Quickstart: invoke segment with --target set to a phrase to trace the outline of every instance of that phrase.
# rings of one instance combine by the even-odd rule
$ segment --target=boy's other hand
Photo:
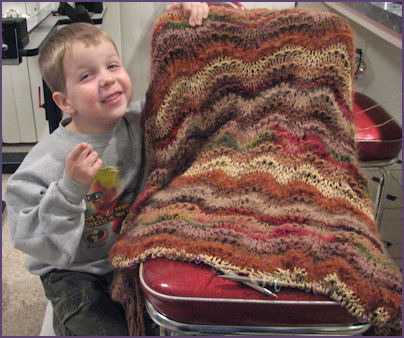
[[[200,25],[202,24],[202,19],[207,19],[209,11],[209,5],[205,2],[173,2],[166,7],[166,10],[173,10],[182,8],[185,16],[189,17],[189,23],[191,26]]]
[[[81,143],[74,148],[71,153],[67,156],[65,161],[66,167],[66,174],[74,181],[79,184],[86,186],[90,186],[102,164],[102,160],[98,156],[97,152],[93,151],[92,146],[86,143]]]

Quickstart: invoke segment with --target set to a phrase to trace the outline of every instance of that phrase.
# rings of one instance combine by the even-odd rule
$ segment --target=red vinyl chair
[[[315,293],[315,288],[307,292],[289,288],[274,288],[277,298],[265,295],[241,283],[219,277],[210,267],[202,263],[198,264],[164,259],[154,259],[141,264],[140,269],[140,279],[141,287],[146,299],[146,307],[150,316],[160,327],[161,335],[176,335],[180,334],[193,335],[225,335],[229,334],[236,335],[297,335],[359,335],[367,330],[370,326],[366,321],[360,322],[349,314],[343,307],[324,296]]]
[[[379,169],[380,175],[374,205],[376,221],[380,229],[383,210],[383,203],[386,197],[388,183],[390,175],[389,167],[397,162],[397,157],[401,150],[402,146],[402,129],[391,117],[384,109],[377,105],[377,103],[366,95],[359,93],[355,93],[353,102],[354,124],[356,128],[355,140],[358,158],[360,167],[364,169],[371,168]]]

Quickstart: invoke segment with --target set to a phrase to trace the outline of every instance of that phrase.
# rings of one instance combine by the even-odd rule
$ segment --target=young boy
[[[58,31],[45,43],[40,52],[40,67],[42,75],[52,92],[55,103],[69,115],[52,134],[34,147],[8,182],[6,193],[7,207],[13,245],[29,255],[26,266],[31,273],[40,275],[47,298],[51,300],[54,314],[54,327],[56,335],[128,335],[125,315],[121,306],[110,298],[109,289],[112,278],[112,269],[108,259],[109,250],[116,241],[120,226],[136,196],[141,192],[145,170],[145,160],[141,130],[139,126],[138,113],[125,113],[132,97],[132,83],[120,60],[114,43],[108,35],[95,26],[83,22],[66,26]],[[207,15],[205,3],[177,3],[169,6],[168,10],[182,7],[192,25],[200,24]],[[141,110],[140,104],[137,104],[137,112]]]

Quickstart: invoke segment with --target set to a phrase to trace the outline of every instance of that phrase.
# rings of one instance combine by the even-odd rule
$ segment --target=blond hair
[[[48,38],[40,49],[39,64],[41,73],[46,83],[52,92],[56,91],[63,92],[65,91],[65,78],[63,68],[63,60],[67,51],[70,50],[75,42],[80,41],[88,45],[97,45],[104,41],[110,41],[116,50],[116,46],[114,42],[107,33],[98,28],[93,24],[79,22],[81,23],[72,23],[56,31]]]

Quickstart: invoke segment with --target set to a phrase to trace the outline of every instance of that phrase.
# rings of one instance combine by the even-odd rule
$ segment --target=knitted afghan
[[[343,19],[331,13],[302,10],[271,11],[265,10],[235,10],[215,6],[201,27],[190,27],[179,11],[165,13],[155,24],[152,45],[152,63],[151,80],[142,117],[149,167],[146,189],[133,206],[121,230],[122,236],[110,253],[111,261],[116,270],[113,297],[126,305],[130,317],[135,316],[134,301],[138,302],[138,315],[141,310],[141,299],[137,283],[137,263],[155,257],[161,257],[192,262],[198,257],[208,264],[254,278],[264,278],[269,284],[309,291],[316,284],[316,291],[339,303],[361,322],[370,321],[376,334],[398,333],[401,327],[401,301],[402,281],[400,271],[387,255],[377,230],[365,180],[357,165],[352,118],[353,39],[351,30]],[[129,322],[132,334],[143,333],[137,329],[142,320],[140,315],[137,325],[133,318]],[[138,298],[133,300],[134,289]]]

